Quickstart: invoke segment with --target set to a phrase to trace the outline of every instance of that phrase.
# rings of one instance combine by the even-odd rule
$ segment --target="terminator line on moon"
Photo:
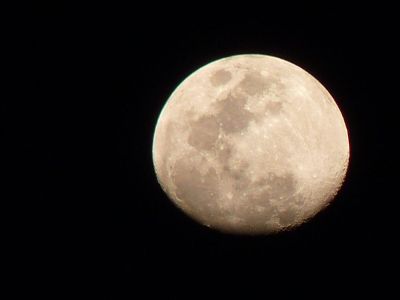
[[[237,55],[215,61],[197,70],[181,83],[167,101],[157,121],[153,144],[153,158],[156,175],[161,186],[172,201],[187,214],[202,224],[223,232],[243,234],[267,234],[295,227],[305,222],[330,203],[342,185],[347,170],[349,158],[349,144],[346,126],[340,111],[330,94],[314,77],[296,65],[275,57],[263,55]]]

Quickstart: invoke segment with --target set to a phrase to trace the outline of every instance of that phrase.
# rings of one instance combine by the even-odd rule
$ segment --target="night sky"
[[[85,286],[85,295],[98,294],[97,299],[148,299],[137,295],[143,292],[149,297],[159,292],[166,299],[173,299],[188,286],[187,300],[201,292],[211,295],[211,289],[233,293],[240,289],[259,293],[260,297],[304,293],[319,295],[336,293],[343,296],[345,290],[386,293],[395,280],[388,270],[398,271],[396,242],[398,238],[396,208],[398,200],[398,149],[395,145],[398,138],[398,93],[393,93],[398,75],[391,75],[398,61],[395,48],[397,24],[391,8],[367,6],[350,7],[337,4],[282,6],[238,4],[212,6],[195,2],[182,7],[157,4],[103,4],[83,5],[57,4],[53,2],[32,7],[33,21],[27,28],[26,56],[29,68],[25,74],[27,97],[19,100],[18,105],[21,175],[25,196],[21,201],[20,209],[26,223],[21,223],[23,247],[20,253],[30,262],[23,270],[32,275],[44,271],[59,296]],[[151,155],[152,140],[157,118],[165,102],[178,84],[196,69],[218,58],[244,53],[256,53],[277,56],[301,66],[319,80],[336,100],[348,127],[351,152],[349,170],[342,189],[331,206],[296,231],[265,237],[244,237],[222,234],[199,225],[186,216],[169,201],[156,180]]]

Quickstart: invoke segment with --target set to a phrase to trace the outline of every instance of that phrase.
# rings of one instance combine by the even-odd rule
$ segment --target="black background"
[[[86,5],[54,2],[31,6],[33,20],[27,28],[29,35],[26,54],[29,69],[25,74],[27,97],[18,101],[20,172],[26,197],[20,200],[20,209],[29,221],[20,223],[24,245],[20,253],[30,264],[21,270],[34,277],[43,272],[48,275],[39,287],[56,287],[56,295],[62,295],[82,286],[89,295],[100,294],[100,299],[138,298],[143,291],[148,296],[158,293],[170,300],[189,287],[186,298],[191,298],[201,292],[210,295],[212,289],[233,293],[245,290],[265,298],[275,293],[281,297],[294,293],[346,295],[344,291],[386,293],[394,282],[391,271],[396,271],[396,216],[392,217],[397,199],[395,185],[397,157],[395,123],[397,97],[391,91],[396,85],[392,71],[395,63],[396,21],[389,7],[368,5],[352,6],[327,3],[316,5],[302,3],[277,5],[249,3],[211,4],[192,2],[174,6],[155,2],[147,5],[114,3]],[[152,138],[157,118],[163,105],[176,86],[189,74],[210,61],[227,56],[245,53],[257,53],[277,56],[297,64],[315,76],[332,94],[341,110],[349,130],[351,160],[346,181],[335,202],[310,222],[295,231],[268,237],[244,237],[221,234],[198,225],[173,206],[161,189],[155,177],[151,156]]]

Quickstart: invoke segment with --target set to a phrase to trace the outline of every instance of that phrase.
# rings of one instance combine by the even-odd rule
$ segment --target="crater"
[[[276,208],[273,207],[268,200],[264,199],[264,201],[257,203],[253,203],[253,198],[249,198],[249,205],[243,206],[241,210],[238,211],[238,216],[245,220],[247,225],[251,230],[255,230],[259,229],[264,230],[266,229],[265,225],[269,220],[271,218],[276,214]]]
[[[226,165],[228,164],[231,157],[232,157],[233,149],[232,145],[222,139],[218,141],[217,148],[217,157],[219,161],[222,165]]]
[[[271,198],[278,199],[286,199],[294,194],[296,190],[296,183],[295,179],[293,175],[289,173],[282,176],[279,176],[274,173],[269,173],[268,176],[267,182],[270,187],[269,190],[269,195]]]
[[[217,71],[211,76],[210,80],[213,86],[218,86],[227,84],[230,80],[231,80],[232,76],[230,72],[223,69]]]
[[[292,225],[295,223],[297,214],[296,215],[296,211],[292,208],[289,208],[284,211],[279,213],[278,215],[279,219],[279,223],[284,226],[287,226]]]
[[[254,119],[254,115],[252,113],[245,109],[246,99],[242,97],[238,96],[234,96],[230,94],[226,98],[218,102],[219,109],[219,113],[217,114],[217,118],[223,131],[228,134],[231,133],[236,133],[241,131],[246,128],[251,120]]]
[[[251,195],[249,198],[249,204],[253,207],[261,206],[264,207],[271,207],[270,199],[272,198],[270,193],[268,189],[265,189],[260,192],[252,194]]]
[[[279,176],[274,173],[269,173],[268,175],[254,182],[247,188],[255,190],[249,196],[248,201],[248,205],[241,215],[249,224],[253,224],[257,227],[264,228],[265,224],[269,219],[276,215],[279,219],[279,223],[283,226],[288,226],[293,224],[296,220],[296,211],[293,207],[279,213],[277,205],[272,202],[272,200],[292,201],[296,187],[296,183],[293,175],[291,173]]]
[[[251,205],[266,206],[270,206],[270,200],[273,199],[287,201],[287,199],[291,199],[296,190],[296,183],[292,174],[286,174],[283,176],[278,176],[274,173],[270,173],[266,176],[256,181],[251,184],[250,188],[255,190],[254,194],[249,198]]]
[[[198,120],[190,123],[190,133],[188,139],[188,143],[195,148],[201,150],[211,151],[213,148],[218,137],[219,131],[219,126],[215,116],[204,116]]]

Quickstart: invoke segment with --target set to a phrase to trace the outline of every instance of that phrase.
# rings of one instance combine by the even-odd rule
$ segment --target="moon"
[[[346,126],[342,115],[332,96],[312,75],[294,64],[276,57],[254,54],[246,54],[227,57],[207,64],[188,76],[174,91],[162,109],[155,128],[152,152],[156,176],[162,188],[173,203],[197,222],[222,232],[236,234],[270,234],[295,228],[309,220],[330,203],[340,189],[345,178],[349,160],[349,142]]]

